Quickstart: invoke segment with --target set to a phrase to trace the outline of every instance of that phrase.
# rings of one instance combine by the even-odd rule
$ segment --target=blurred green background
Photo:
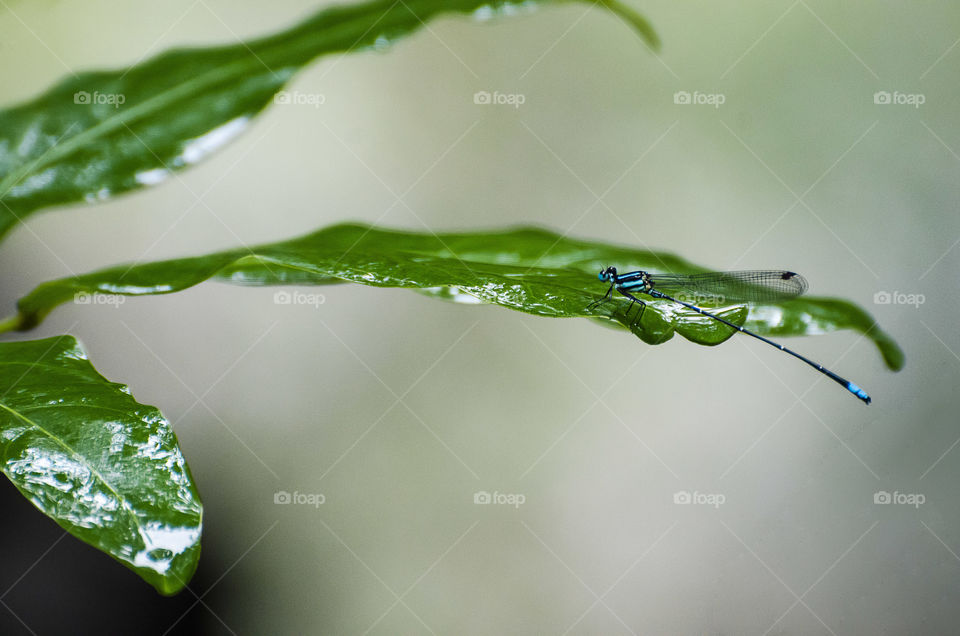
[[[957,276],[960,271],[960,83],[960,9],[955,2],[630,2],[653,22],[665,44],[655,56],[624,23],[599,8],[576,3],[493,20],[443,19],[387,49],[319,60],[288,87],[324,103],[272,105],[236,143],[158,187],[100,205],[41,213],[13,233],[0,250],[3,307],[44,280],[124,261],[167,258],[294,236],[344,219],[434,231],[537,224],[578,236],[662,249],[715,269],[787,268],[804,273],[814,294],[849,298],[871,311],[908,354],[905,371],[891,374],[869,342],[845,331],[786,343],[863,386],[875,399],[868,409],[800,363],[743,337],[711,349],[676,339],[657,348],[582,320],[546,320],[496,308],[445,304],[404,291],[345,286],[323,288],[320,307],[274,304],[273,291],[208,284],[168,297],[129,299],[120,306],[66,306],[27,338],[70,332],[84,341],[98,369],[171,418],[205,500],[205,553],[195,591],[212,590],[185,620],[208,633],[605,633],[948,633],[960,617],[954,595],[960,580],[960,450],[954,394],[960,375]],[[223,0],[65,3],[9,1],[0,8],[0,101],[7,105],[33,96],[72,70],[125,66],[172,46],[226,43],[271,32],[312,14],[319,4],[289,0],[238,5]],[[47,596],[12,591],[3,601],[21,620],[3,619],[11,631],[45,621],[43,608],[66,602],[97,570],[63,581],[74,552],[91,550],[69,538],[48,553],[26,550],[9,583],[42,554],[43,565],[18,582]],[[322,506],[274,504],[279,491],[323,494]],[[523,495],[522,506],[474,504],[480,492]],[[474,103],[479,91],[524,96],[521,106]],[[923,505],[875,504],[886,493],[923,495]],[[679,92],[722,96],[722,105],[676,103]],[[95,566],[147,587],[108,558],[97,556]],[[882,93],[923,96],[922,106],[883,102]],[[109,612],[115,598],[105,592],[88,600],[91,611]],[[181,610],[143,628],[164,634]],[[8,552],[30,537],[6,536]],[[905,304],[903,294],[923,295],[923,303]]]

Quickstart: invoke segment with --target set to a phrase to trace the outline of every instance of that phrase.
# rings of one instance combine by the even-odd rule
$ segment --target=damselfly
[[[689,275],[667,274],[653,274],[643,271],[637,271],[621,274],[613,267],[607,267],[599,272],[599,279],[610,283],[607,293],[589,306],[595,306],[609,299],[614,289],[640,307],[639,320],[647,304],[633,294],[644,294],[657,299],[664,299],[677,303],[729,326],[740,332],[758,339],[805,362],[842,386],[865,403],[870,405],[871,399],[863,389],[811,360],[777,343],[724,319],[693,304],[669,295],[697,298],[710,298],[717,302],[773,302],[798,297],[806,291],[807,283],[803,277],[793,272],[777,270],[766,270],[723,272],[713,272]]]

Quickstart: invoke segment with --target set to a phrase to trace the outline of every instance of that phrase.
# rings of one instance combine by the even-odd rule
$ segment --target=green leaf
[[[69,335],[40,340],[0,344],[0,468],[26,498],[68,532],[125,564],[164,595],[178,592],[194,574],[199,557],[203,507],[171,426],[156,408],[136,402],[126,386],[110,382],[95,371],[78,342]]]
[[[786,336],[798,334],[817,335],[841,329],[851,329],[867,335],[876,343],[888,368],[897,371],[903,368],[905,361],[904,353],[892,338],[881,329],[870,314],[858,306],[838,298],[803,297],[779,303],[774,306],[753,308],[744,327],[771,336]]]
[[[637,308],[619,296],[594,308],[589,306],[608,290],[596,275],[603,266],[614,265],[624,271],[639,269],[662,272],[693,273],[705,270],[672,255],[574,239],[541,229],[524,228],[501,231],[442,234],[391,231],[364,225],[348,224],[330,227],[300,238],[247,249],[230,250],[204,256],[109,268],[94,273],[43,283],[18,302],[19,314],[8,320],[7,328],[26,329],[33,327],[56,306],[66,302],[97,302],[97,294],[143,295],[176,292],[210,279],[249,285],[320,285],[343,281],[383,287],[406,287],[445,300],[492,303],[543,317],[591,317],[629,328],[646,343],[657,344],[670,339],[675,332],[698,344],[719,344],[735,332],[729,327],[669,301],[652,300],[637,322]],[[815,298],[802,298],[778,304],[725,307],[713,311],[736,324],[743,324],[750,314],[748,325],[761,334],[802,335],[851,328],[865,334],[877,344],[890,368],[900,369],[904,354],[862,309],[846,301]],[[278,301],[298,302],[294,296],[279,296]]]
[[[480,17],[511,12],[517,6],[503,0],[376,0],[366,3],[329,8],[283,32],[251,42],[213,48],[173,50],[138,65],[114,71],[86,72],[64,80],[31,102],[0,112],[0,238],[28,214],[41,208],[83,201],[94,202],[162,181],[172,172],[195,163],[243,131],[251,118],[263,109],[296,72],[320,55],[383,47],[396,39],[414,32],[429,20],[444,13],[474,13]],[[620,4],[603,3],[649,38],[656,38],[646,20]],[[563,0],[541,0],[541,4],[554,4]]]

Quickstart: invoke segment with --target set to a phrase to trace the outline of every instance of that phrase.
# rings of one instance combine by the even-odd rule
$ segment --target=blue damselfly
[[[639,320],[647,304],[633,294],[644,294],[652,298],[672,301],[729,326],[738,331],[760,340],[801,360],[841,385],[866,404],[870,404],[871,398],[863,389],[813,361],[781,345],[703,309],[683,298],[707,298],[716,303],[729,302],[774,302],[798,297],[806,291],[807,283],[803,277],[793,272],[780,270],[762,270],[723,272],[710,272],[690,275],[670,274],[655,274],[640,270],[619,275],[615,267],[607,267],[599,272],[599,280],[611,283],[606,294],[599,300],[591,304],[591,308],[609,299],[614,289],[640,307],[640,312],[635,320]]]

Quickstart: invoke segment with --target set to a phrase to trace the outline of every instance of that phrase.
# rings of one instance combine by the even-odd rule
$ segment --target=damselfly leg
[[[612,292],[614,288],[614,284],[612,282],[606,293],[603,297],[597,300],[590,303],[587,307],[588,310],[594,309],[602,304],[611,298]]]
[[[640,308],[636,317],[630,321],[630,326],[637,324],[641,320],[647,304],[621,288],[618,287],[617,290],[620,294],[628,298],[631,302],[627,310],[626,315],[628,318],[634,304],[637,304]]]

